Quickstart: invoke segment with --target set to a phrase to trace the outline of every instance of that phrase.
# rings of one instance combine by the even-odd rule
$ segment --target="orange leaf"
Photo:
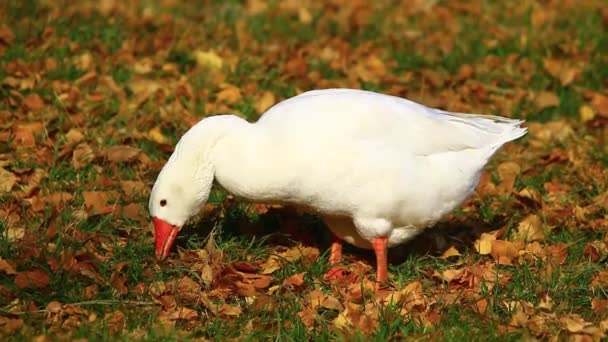
[[[261,114],[262,113],[263,113],[271,107],[277,102],[273,93],[269,91],[264,91],[257,98],[255,107],[257,112]]]
[[[33,111],[37,111],[43,109],[45,105],[43,99],[37,94],[33,93],[28,95],[23,98],[23,104],[27,110]]]
[[[117,194],[112,191],[105,192],[101,191],[84,191],[83,194],[84,200],[84,204],[86,211],[90,214],[104,214],[109,213],[113,211],[113,206],[107,203],[111,200],[117,198]]]
[[[520,251],[523,247],[523,243],[521,248],[510,241],[500,240],[496,240],[492,242],[492,248],[491,255],[499,264],[504,265],[512,265],[512,260],[518,257]]]
[[[80,143],[74,150],[72,156],[72,164],[75,169],[79,169],[88,165],[93,160],[95,156],[93,150],[89,145],[85,143]]]
[[[223,102],[230,104],[233,104],[239,101],[240,101],[241,97],[242,97],[239,88],[238,88],[234,86],[230,85],[224,89],[217,94],[217,100]]]
[[[221,305],[218,311],[219,316],[220,315],[225,316],[237,317],[241,315],[242,311],[240,307],[227,304],[222,304],[224,305]]]
[[[540,110],[551,107],[555,107],[559,105],[560,103],[560,99],[554,92],[542,91],[536,96],[535,102],[539,110]]]
[[[140,149],[131,146],[125,145],[114,145],[116,146],[111,146],[103,149],[101,152],[109,161],[116,162],[126,162],[135,160],[137,158],[141,151]]]
[[[290,285],[298,287],[298,286],[302,286],[304,283],[304,276],[307,272],[302,272],[291,276],[287,278],[283,281],[283,285]]]
[[[31,271],[18,272],[15,279],[15,284],[19,289],[26,288],[44,288],[48,286],[50,281],[49,275],[44,271],[40,269],[36,269]]]
[[[6,274],[13,275],[17,273],[13,265],[11,264],[7,261],[0,257],[0,271],[2,271],[6,273]]]
[[[17,181],[17,177],[12,173],[8,171],[1,167],[0,168],[0,193],[6,193],[10,192]]]

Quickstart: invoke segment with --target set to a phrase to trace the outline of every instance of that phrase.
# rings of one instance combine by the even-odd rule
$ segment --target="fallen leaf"
[[[302,272],[291,276],[287,278],[283,281],[283,285],[289,285],[297,287],[302,286],[304,283],[304,276],[307,272]]]
[[[269,257],[267,261],[260,266],[262,269],[262,274],[270,274],[281,268],[284,263],[289,262],[293,262],[301,259],[304,257],[311,259],[317,258],[319,254],[318,248],[297,246],[291,248],[284,252],[278,254],[274,254]]]
[[[543,241],[545,237],[543,226],[540,218],[536,215],[531,214],[524,218],[519,224],[516,232],[514,236],[516,240],[522,240],[527,242],[534,241]]]
[[[590,104],[596,112],[600,115],[604,117],[608,117],[608,96],[604,95],[600,93],[594,93]]]
[[[261,114],[265,112],[277,102],[273,93],[269,91],[263,91],[258,97],[256,101],[255,107],[257,112]]]
[[[16,144],[20,147],[32,147],[36,145],[36,141],[35,136],[44,130],[44,125],[40,122],[30,122],[16,125],[14,133],[15,137],[14,138]]]
[[[85,210],[91,215],[98,215],[105,214],[109,213],[113,211],[113,206],[108,204],[110,201],[118,197],[116,193],[112,191],[84,191],[83,193]]]
[[[15,278],[15,284],[19,289],[28,288],[44,288],[48,286],[50,281],[49,275],[44,271],[40,269],[35,269],[31,271],[18,272]]]
[[[0,168],[0,193],[10,193],[17,181],[17,177],[12,173],[8,171],[1,167]]]
[[[444,260],[454,256],[459,256],[461,255],[459,251],[453,246],[450,246],[447,250],[443,252],[443,253],[440,257],[441,259],[445,259]]]
[[[240,307],[232,305],[226,304],[222,304],[219,309],[218,312],[219,315],[224,316],[237,317],[241,315],[242,311]]]
[[[543,61],[543,67],[551,76],[560,81],[561,85],[564,86],[568,85],[574,81],[576,77],[580,74],[580,70],[572,66],[567,65],[567,60],[559,60],[551,58],[544,58]]]
[[[43,100],[42,99],[38,94],[33,93],[28,95],[23,98],[23,104],[27,110],[33,111],[37,111],[43,109],[45,105]]]
[[[512,261],[519,256],[519,251],[523,249],[524,245],[520,244],[516,245],[516,244],[510,241],[500,240],[496,240],[492,242],[492,249],[491,254],[495,261],[496,260],[498,264],[503,265],[512,265]]]
[[[198,65],[206,67],[212,69],[221,69],[223,65],[222,58],[213,51],[207,51],[196,50],[193,54],[194,58]]]
[[[53,206],[57,210],[65,205],[72,200],[74,196],[70,193],[64,192],[59,192],[51,194],[44,196],[36,196],[29,200],[31,204],[33,211],[40,211],[44,210],[48,205]]]
[[[111,334],[116,334],[122,332],[125,326],[126,318],[123,312],[119,311],[114,311],[105,315],[104,320],[105,324],[107,325],[108,329]]]
[[[164,144],[168,143],[168,138],[163,135],[160,129],[160,127],[156,126],[148,131],[147,135],[148,139],[155,142],[159,144]]]
[[[171,310],[167,312],[161,311],[160,320],[170,321],[185,320],[185,321],[198,319],[199,314],[194,310],[186,307],[181,306],[175,307]]]
[[[95,155],[92,149],[89,145],[85,143],[80,143],[74,150],[72,156],[72,164],[75,169],[80,169],[90,164],[94,159]]]
[[[521,169],[519,165],[515,162],[510,161],[508,162],[504,162],[499,165],[497,169],[501,182],[496,188],[499,193],[504,194],[510,194],[513,190],[516,178],[519,174]]]
[[[142,197],[147,196],[149,191],[148,187],[141,181],[135,180],[137,181],[131,181],[127,180],[120,183],[121,189],[126,196],[130,199],[134,199]]]
[[[13,265],[12,265],[7,261],[0,257],[0,271],[1,271],[9,275],[13,275],[17,273]]]
[[[4,23],[0,25],[0,42],[2,42],[7,45],[11,45],[13,43],[15,36],[11,29]]]
[[[298,317],[299,316],[303,324],[308,328],[314,327],[313,326],[318,315],[317,314],[317,310],[314,308],[305,308],[305,309],[299,312],[298,313]]]
[[[228,85],[227,87],[220,91],[217,95],[217,100],[223,102],[230,104],[233,104],[241,100],[241,94],[240,89],[232,85]]]
[[[536,104],[539,110],[540,110],[551,107],[555,107],[559,105],[560,103],[559,97],[553,92],[545,91],[541,91],[541,92],[537,94],[535,101]]]
[[[585,123],[591,121],[595,118],[595,112],[592,107],[587,105],[584,105],[579,108],[579,114],[581,122]]]
[[[131,146],[125,145],[114,145],[101,150],[101,154],[110,161],[115,162],[127,162],[135,160],[141,152],[141,150],[137,148]]]

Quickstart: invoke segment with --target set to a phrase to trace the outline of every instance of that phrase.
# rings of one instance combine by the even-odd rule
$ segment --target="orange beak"
[[[152,220],[154,226],[155,240],[155,254],[157,259],[162,260],[168,255],[174,241],[180,230],[179,227],[170,224],[156,217],[153,217]]]

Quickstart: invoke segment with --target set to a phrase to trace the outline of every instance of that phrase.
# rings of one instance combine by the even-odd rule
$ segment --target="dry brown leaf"
[[[567,65],[567,61],[563,60],[559,60],[550,58],[544,58],[543,61],[543,67],[551,76],[560,81],[561,85],[564,86],[568,85],[574,81],[576,77],[580,74],[580,69]]]
[[[515,181],[521,170],[521,167],[516,162],[508,161],[500,164],[497,169],[501,182],[496,188],[499,193],[504,194],[510,194],[513,190]]]
[[[520,222],[518,226],[517,231],[514,236],[516,240],[522,240],[527,242],[536,241],[543,241],[545,236],[542,222],[540,218],[536,215],[532,214],[527,216]]]
[[[128,199],[135,199],[141,197],[147,196],[149,191],[148,187],[141,181],[137,180],[133,181],[125,180],[120,183],[121,189]]]
[[[240,307],[232,305],[226,304],[222,304],[218,310],[218,314],[222,316],[237,317],[241,315],[242,311]]]
[[[109,213],[113,211],[114,206],[109,204],[109,202],[119,197],[114,191],[84,191],[83,193],[85,210],[91,215],[98,215],[105,214]]]
[[[262,93],[258,95],[255,106],[257,112],[259,113],[263,113],[271,107],[277,102],[273,93],[269,91],[263,91]]]
[[[593,93],[591,104],[590,104],[600,116],[607,117],[608,117],[608,96],[598,93]]]
[[[241,100],[242,95],[241,94],[240,89],[232,85],[229,85],[226,87],[217,94],[217,99],[218,101],[230,104],[234,104]]]
[[[302,286],[304,283],[304,276],[307,272],[300,272],[302,273],[295,274],[287,278],[283,281],[283,285],[289,285],[297,287]]]
[[[595,314],[599,316],[603,316],[608,313],[608,299],[605,299],[593,298],[591,302],[591,307]]]
[[[539,110],[545,109],[546,108],[559,106],[560,102],[560,100],[558,96],[553,92],[545,91],[541,91],[541,92],[537,94],[535,101],[536,105],[537,106]]]
[[[125,326],[126,318],[123,312],[119,311],[113,311],[115,312],[107,313],[104,318],[104,321],[108,328],[111,334],[116,334],[122,332]]]
[[[198,318],[198,312],[192,309],[182,306],[178,306],[180,307],[175,307],[171,310],[167,312],[162,311],[158,318],[162,321],[169,321],[186,320],[184,321],[194,320]]]
[[[101,150],[101,154],[107,159],[112,162],[125,162],[134,161],[138,157],[141,152],[141,150],[137,148],[131,146],[125,145],[114,145]]]
[[[594,288],[608,288],[608,270],[602,270],[595,275],[592,280],[591,285]]]
[[[35,269],[31,271],[18,272],[15,278],[15,284],[19,289],[28,288],[44,288],[48,286],[50,281],[49,275],[46,271],[39,269]]]
[[[492,242],[492,249],[491,254],[494,259],[498,264],[505,265],[512,265],[512,261],[519,256],[519,251],[523,249],[524,243],[516,244],[510,241],[500,240],[496,240]]]
[[[8,171],[1,167],[0,168],[0,193],[10,193],[17,181],[17,177],[12,173]]]
[[[37,111],[42,109],[46,106],[43,100],[38,94],[33,93],[28,95],[23,98],[23,104],[26,109],[32,111]]]
[[[73,195],[71,193],[63,192],[59,192],[43,196],[36,196],[29,200],[31,204],[33,211],[39,211],[43,210],[49,206],[53,207],[57,210],[68,203],[73,199]]]
[[[459,256],[461,255],[459,251],[453,246],[451,246],[446,250],[444,251],[440,257],[441,259],[445,259],[444,260],[454,256]]]
[[[80,143],[74,150],[72,156],[72,164],[76,169],[80,169],[90,164],[94,159],[95,155],[91,147],[86,143]]]
[[[300,56],[296,55],[287,61],[284,67],[284,72],[288,75],[295,77],[301,77],[307,74],[308,70],[308,66],[306,60]]]
[[[16,125],[14,132],[15,137],[15,143],[20,147],[32,147],[36,145],[36,141],[35,136],[44,130],[44,125],[40,122],[33,122],[29,123],[24,123]]]
[[[1,42],[7,45],[11,45],[13,43],[15,36],[11,29],[7,25],[3,23],[4,24],[0,24],[0,42]]]
[[[13,275],[17,273],[16,270],[12,264],[0,257],[0,271],[1,271],[9,275]]]
[[[78,130],[73,128],[72,128],[65,134],[66,144],[70,145],[74,145],[80,142],[84,139],[84,134]]]
[[[608,256],[608,248],[607,244],[603,241],[594,241],[587,244],[584,249],[584,255],[589,258],[590,258],[592,262],[596,262]]]
[[[141,218],[145,218],[147,213],[146,213],[144,209],[142,207],[140,203],[131,203],[127,205],[122,207],[122,209],[125,215],[132,219]]]
[[[281,268],[284,263],[297,261],[303,258],[313,259],[317,258],[319,254],[319,249],[312,247],[307,247],[297,246],[291,248],[284,252],[278,254],[274,254],[269,257],[267,261],[260,266],[262,269],[262,274],[270,274]]]

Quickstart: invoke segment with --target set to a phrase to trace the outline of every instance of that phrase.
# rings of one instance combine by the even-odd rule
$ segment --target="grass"
[[[564,320],[574,315],[597,329],[608,319],[606,310],[592,305],[592,300],[608,300],[607,285],[598,279],[606,264],[605,250],[593,258],[592,244],[608,244],[605,220],[608,208],[596,199],[607,191],[605,167],[608,159],[604,143],[605,119],[594,106],[595,119],[581,123],[579,109],[591,104],[590,93],[606,94],[608,44],[600,0],[573,7],[561,2],[543,4],[479,1],[479,9],[441,1],[428,10],[386,1],[362,6],[270,3],[259,8],[236,1],[204,3],[148,1],[105,8],[96,2],[8,1],[0,6],[13,39],[0,35],[0,167],[15,178],[16,183],[0,193],[0,334],[5,340],[26,341],[43,334],[55,338],[102,340],[317,340],[382,341],[391,339],[442,340],[497,340],[599,338],[599,333],[569,330]],[[391,93],[450,110],[487,113],[527,119],[531,134],[504,149],[487,167],[478,192],[448,218],[447,222],[391,253],[391,291],[399,292],[420,281],[424,309],[410,308],[407,301],[374,307],[366,284],[373,279],[373,254],[346,246],[346,270],[365,273],[348,284],[327,281],[329,234],[318,218],[265,210],[231,197],[218,188],[212,194],[206,217],[184,230],[176,242],[181,250],[162,263],[155,260],[147,213],[147,192],[177,139],[193,122],[209,114],[232,112],[253,121],[260,115],[257,105],[261,92],[270,90],[278,101],[319,87],[355,87]],[[546,232],[539,241],[525,243],[510,265],[498,264],[496,256],[478,254],[474,243],[483,233],[504,228],[504,242],[516,244],[520,221],[532,213],[540,217]],[[572,82],[564,84],[543,67],[546,58],[557,59],[578,73]],[[511,189],[504,190],[498,166],[510,160],[521,166]],[[309,297],[317,290],[354,310],[312,305]],[[208,68],[198,63],[196,51],[215,51],[224,63],[218,69]],[[86,202],[87,191],[117,192],[118,202]],[[539,109],[533,95],[542,91],[556,94],[559,105]],[[138,148],[136,156],[108,157],[103,148],[126,145]],[[94,158],[79,168],[73,161],[74,150],[84,146],[93,150]],[[219,101],[215,95],[229,83],[242,91],[238,100]],[[49,278],[38,286],[23,284],[23,276],[37,269]],[[526,254],[535,242],[564,261]],[[313,247],[310,255],[290,260],[286,253],[301,245]],[[268,276],[261,274],[272,256],[279,256],[280,268]],[[517,324],[515,302],[529,308],[528,320]],[[45,104],[40,108],[29,108],[23,97],[36,93]],[[303,56],[305,71],[290,71],[287,65],[296,56]],[[43,122],[44,131],[23,132],[19,124]],[[64,191],[74,198],[63,204],[50,197]],[[193,310],[197,317],[177,317],[177,308]],[[125,191],[126,181],[138,183],[146,190]],[[99,216],[90,207],[109,205],[112,210]],[[522,200],[524,191],[537,191],[540,199]],[[283,284],[303,272],[301,286]],[[459,256],[440,257],[451,246],[458,248]],[[463,275],[448,282],[442,275],[461,270]],[[571,137],[552,124],[563,122],[571,129]],[[354,326],[346,329],[339,328],[341,314]],[[210,249],[207,237],[213,227],[216,249]],[[466,65],[474,70],[470,76],[456,77]],[[366,64],[371,55],[382,62],[382,67]],[[55,301],[64,305],[57,313],[47,308]],[[546,319],[546,329],[534,326],[534,319]],[[32,146],[22,141],[24,134],[36,137]],[[555,151],[564,151],[565,158],[550,160]],[[250,279],[270,282],[256,289]],[[89,81],[77,81],[91,71],[96,75]],[[158,128],[166,143],[149,133]],[[483,299],[488,307],[481,311],[474,306]],[[480,282],[482,270],[493,275]],[[83,135],[75,141],[70,129]],[[0,176],[0,190],[8,183]]]

